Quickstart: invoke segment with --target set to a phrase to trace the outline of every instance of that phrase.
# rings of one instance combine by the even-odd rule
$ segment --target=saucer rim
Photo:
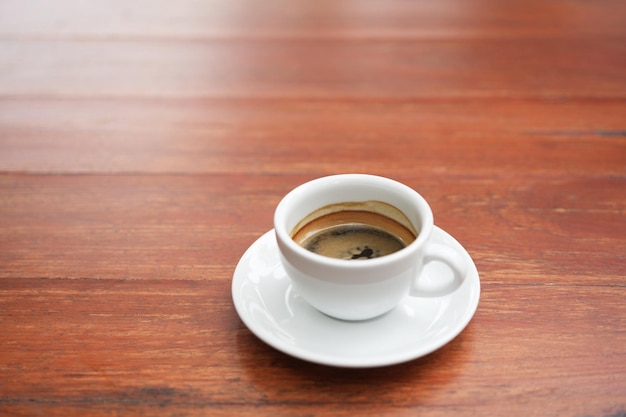
[[[238,289],[247,281],[241,271],[245,266],[245,261],[249,258],[251,253],[263,244],[265,240],[271,240],[275,229],[271,229],[256,239],[246,250],[239,260],[233,274],[231,289],[233,304],[238,315],[244,324],[255,336],[268,345],[285,354],[309,362],[324,365],[345,368],[370,368],[388,366],[408,362],[427,355],[439,349],[452,341],[465,329],[475,314],[479,303],[480,295],[480,279],[475,263],[465,248],[452,236],[444,230],[435,225],[431,239],[436,235],[441,239],[448,239],[461,248],[469,263],[465,279],[469,287],[467,300],[463,313],[456,322],[452,329],[436,343],[426,343],[422,348],[408,349],[397,354],[383,355],[379,357],[358,358],[354,359],[319,353],[305,348],[288,345],[266,332],[262,332],[256,322],[246,313],[243,301],[238,295]],[[273,250],[277,250],[277,244],[275,241],[273,245]],[[444,295],[436,298],[443,298],[450,297],[450,295]],[[329,316],[324,320],[335,320]]]

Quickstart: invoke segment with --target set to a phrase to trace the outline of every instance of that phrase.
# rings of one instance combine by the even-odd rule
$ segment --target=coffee
[[[334,204],[320,208],[307,216],[293,229],[291,236],[299,245],[312,252],[332,258],[351,260],[360,260],[376,258],[399,251],[416,239],[417,233],[411,223],[401,211],[389,204],[377,201],[365,201]]]

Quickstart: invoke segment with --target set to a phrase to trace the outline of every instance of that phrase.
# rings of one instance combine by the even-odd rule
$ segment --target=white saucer
[[[432,241],[455,247],[467,257],[468,273],[462,286],[451,295],[431,298],[406,297],[394,310],[380,317],[366,321],[352,322],[337,320],[320,313],[303,300],[294,289],[280,263],[274,231],[270,230],[250,246],[237,265],[232,282],[232,294],[235,307],[241,319],[254,334],[269,345],[287,354],[311,362],[333,366],[357,368],[384,366],[412,360],[430,353],[448,343],[464,329],[475,313],[480,296],[480,283],[477,269],[468,253],[456,240],[440,228],[434,227]],[[431,277],[449,273],[446,266],[435,262],[427,265],[424,272]]]

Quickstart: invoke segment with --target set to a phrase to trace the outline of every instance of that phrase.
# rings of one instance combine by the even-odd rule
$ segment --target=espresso
[[[358,203],[343,203],[323,207],[310,214],[297,225],[292,232],[291,236],[299,245],[312,252],[332,258],[350,260],[362,260],[380,257],[399,251],[415,240],[417,234],[410,222],[402,212],[396,208],[385,203],[373,201]]]

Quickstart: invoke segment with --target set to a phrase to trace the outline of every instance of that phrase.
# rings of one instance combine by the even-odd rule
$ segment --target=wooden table
[[[0,415],[299,416],[625,416],[626,401],[626,1],[496,1],[289,1],[5,0],[0,3]],[[464,244],[478,267],[482,288],[480,304],[471,324],[453,341],[430,355],[399,365],[370,369],[342,369],[304,362],[274,350],[253,335],[236,314],[230,293],[234,269],[245,250],[272,226],[273,209],[283,195],[298,184],[325,174],[363,172],[395,178],[419,191],[431,202],[437,224]]]

